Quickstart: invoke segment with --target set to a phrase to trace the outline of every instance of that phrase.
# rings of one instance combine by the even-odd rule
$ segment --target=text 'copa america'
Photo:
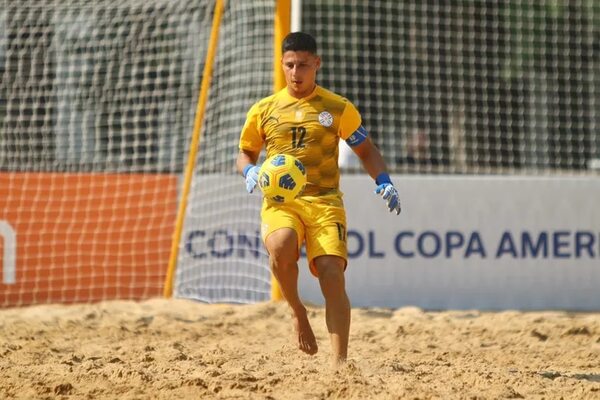
[[[348,251],[349,258],[379,258],[394,257],[408,259],[418,258],[433,259],[445,258],[480,259],[600,259],[600,233],[586,230],[501,231],[494,234],[471,231],[449,230],[445,231],[431,230],[423,230],[419,231],[409,230],[398,231],[395,235],[384,235],[372,230],[364,231],[349,229],[347,233]],[[194,230],[187,233],[185,244],[185,254],[194,259],[235,257],[239,258],[252,257],[256,258],[266,255],[258,230],[253,232],[220,229],[211,231],[205,230]]]

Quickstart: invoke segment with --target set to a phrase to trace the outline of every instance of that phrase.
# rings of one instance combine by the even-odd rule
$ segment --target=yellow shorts
[[[294,229],[298,237],[298,257],[302,243],[306,241],[306,251],[311,272],[314,276],[318,276],[314,263],[314,259],[323,255],[335,255],[343,258],[347,265],[346,216],[341,193],[316,196],[303,196],[290,203],[283,204],[264,199],[261,214],[262,223],[261,234],[264,242],[269,234],[281,228],[289,228]]]

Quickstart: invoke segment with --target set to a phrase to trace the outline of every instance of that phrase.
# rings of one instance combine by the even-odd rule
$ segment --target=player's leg
[[[314,266],[317,272],[321,289],[325,299],[326,311],[326,322],[330,337],[332,352],[333,363],[338,364],[345,361],[347,357],[348,344],[351,315],[351,311],[350,302],[346,293],[344,272],[346,260],[340,257],[331,255],[323,255],[314,259]]]
[[[310,207],[307,207],[306,238],[306,248],[312,274],[318,278],[326,305],[326,320],[332,347],[332,356],[334,364],[338,364],[347,358],[348,342],[350,323],[350,303],[345,288],[344,270],[347,264],[346,219],[341,196],[335,194],[311,199]]]
[[[309,322],[306,309],[299,296],[298,291],[298,277],[299,273],[297,263],[298,251],[297,234],[293,229],[287,228],[281,228],[269,234],[266,239],[265,244],[269,253],[270,265],[274,275],[279,283],[282,294],[288,303],[293,313],[294,323],[298,336],[298,348],[308,354],[315,354],[318,350],[317,342]]]
[[[272,271],[279,284],[282,294],[291,308],[294,325],[298,338],[299,349],[308,354],[315,354],[318,350],[317,342],[309,322],[306,309],[298,294],[298,277],[299,273],[297,262],[299,255],[299,243],[304,236],[304,229],[296,211],[284,206],[273,207],[269,202],[265,202],[261,213],[262,219],[262,236],[269,255],[270,265]]]

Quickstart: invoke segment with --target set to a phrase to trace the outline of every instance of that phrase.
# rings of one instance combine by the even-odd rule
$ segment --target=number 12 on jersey
[[[293,127],[291,128],[292,134],[292,147],[295,148],[303,148],[305,147],[304,140],[306,133],[306,128],[300,126],[298,127]]]

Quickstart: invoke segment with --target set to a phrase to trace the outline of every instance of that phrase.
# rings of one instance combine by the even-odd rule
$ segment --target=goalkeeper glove
[[[243,171],[243,176],[245,177],[246,185],[246,189],[248,193],[252,193],[257,184],[258,180],[258,174],[260,167],[252,164],[248,164]]]
[[[401,213],[401,207],[399,198],[399,194],[396,188],[394,187],[388,174],[384,172],[378,175],[376,179],[377,188],[375,189],[375,193],[381,195],[386,202],[388,207],[391,212],[395,211],[397,215]]]

